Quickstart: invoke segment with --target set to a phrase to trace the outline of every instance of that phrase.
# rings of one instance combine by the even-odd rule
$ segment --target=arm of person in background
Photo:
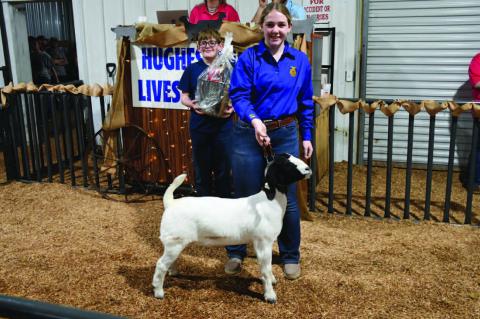
[[[471,84],[473,88],[480,89],[480,54],[479,52],[472,60],[469,66],[469,79]]]
[[[52,75],[53,80],[54,78],[55,83],[59,83],[59,78],[57,73],[54,67],[52,66],[50,70]]]
[[[255,24],[260,24],[260,20],[262,13],[265,8],[267,4],[267,0],[259,0],[259,5],[255,14],[251,21],[257,23]]]
[[[58,83],[59,81],[59,79],[56,71],[54,67],[54,61],[48,53],[44,52],[45,65],[48,70],[49,74],[50,73],[51,77],[55,82],[53,83]]]
[[[197,24],[199,20],[200,11],[199,6],[201,5],[196,5],[192,10],[190,13],[189,18],[189,23],[193,24]]]
[[[236,22],[240,22],[240,18],[238,13],[233,6],[230,6],[228,13],[227,21]]]
[[[54,64],[57,65],[64,66],[68,64],[68,61],[65,54],[63,53],[59,53],[53,60]]]

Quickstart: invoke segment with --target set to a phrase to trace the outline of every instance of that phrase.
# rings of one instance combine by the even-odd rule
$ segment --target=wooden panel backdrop
[[[139,171],[143,171],[145,167],[154,172],[160,169],[159,183],[166,183],[171,181],[170,179],[184,172],[188,173],[186,183],[193,184],[194,178],[191,141],[189,133],[189,111],[185,110],[164,109],[152,108],[133,107],[131,85],[130,51],[128,52],[126,60],[125,75],[123,83],[126,97],[125,116],[126,122],[138,125],[144,129],[151,137],[155,139],[161,148],[165,156],[166,167],[164,167],[162,158],[160,161],[162,167],[153,167],[148,157],[145,157],[143,167],[138,167]],[[135,137],[126,136],[124,143],[124,148],[142,146],[131,144],[139,141]],[[145,154],[145,150],[140,150]],[[145,175],[145,180],[149,181]]]

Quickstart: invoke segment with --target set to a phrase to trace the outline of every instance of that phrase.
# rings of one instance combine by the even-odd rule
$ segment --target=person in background
[[[195,97],[197,86],[197,80],[200,74],[212,63],[223,47],[223,39],[217,30],[210,29],[199,32],[198,39],[198,49],[202,56],[202,60],[188,66],[185,70],[181,78],[179,85],[181,92],[181,103],[186,106],[191,110],[190,122],[190,131],[192,146],[195,175],[195,189],[198,196],[217,196],[226,198],[231,197],[231,185],[229,151],[229,146],[231,143],[231,136],[232,122],[231,115],[233,111],[232,107],[226,110],[222,118],[212,117],[204,114],[198,107]]]
[[[204,0],[204,3],[196,5],[192,10],[189,17],[189,22],[193,24],[197,24],[200,20],[218,20],[220,13],[225,13],[224,21],[240,22],[239,16],[237,12],[231,5],[227,4],[225,0]]]
[[[31,60],[32,62],[32,72],[33,80],[36,85],[40,85],[45,83],[50,84],[54,83],[58,83],[58,77],[55,70],[53,61],[51,57],[45,50],[47,46],[48,41],[42,36],[38,36],[35,42]]]
[[[469,80],[472,87],[472,97],[474,102],[480,102],[480,53],[477,53],[472,59],[469,66]],[[476,157],[476,161],[475,166],[476,164],[475,183],[475,191],[476,193],[480,192],[480,140],[477,147]]]
[[[292,20],[288,10],[282,3],[269,3],[262,12],[260,24],[265,38],[257,45],[249,48],[241,54],[234,68],[230,84],[229,95],[239,119],[234,125],[232,141],[232,171],[235,198],[249,196],[260,191],[263,187],[264,171],[267,164],[263,150],[271,146],[273,153],[289,153],[298,157],[299,149],[297,122],[302,140],[303,155],[307,160],[311,157],[313,150],[311,139],[314,107],[311,68],[308,58],[305,54],[293,48],[286,42],[286,38],[292,27]],[[291,184],[287,192],[287,206],[282,229],[278,239],[279,253],[286,279],[297,279],[300,275],[300,216],[296,194],[296,184]],[[246,255],[246,245],[226,246],[229,259],[225,265],[225,273],[235,274],[241,271],[241,264]]]
[[[64,82],[68,81],[68,77],[67,70],[68,62],[65,50],[65,47],[59,46],[59,42],[56,38],[52,37],[50,40],[49,47],[47,51],[52,58],[54,64],[54,68],[58,76],[59,82]]]
[[[303,20],[307,19],[307,16],[304,8],[300,5],[296,4],[291,0],[272,0],[273,3],[279,3],[284,4],[289,11],[291,16],[293,20]],[[260,22],[260,18],[262,15],[262,13],[266,6],[267,6],[268,0],[259,0],[259,5],[255,14],[253,18],[252,17],[252,22],[255,22],[257,24],[261,23]]]

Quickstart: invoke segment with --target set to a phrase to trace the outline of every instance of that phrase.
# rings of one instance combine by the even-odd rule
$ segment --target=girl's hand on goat
[[[256,139],[260,146],[264,147],[270,145],[270,139],[268,135],[267,134],[267,130],[265,125],[260,119],[256,118],[251,121],[251,123],[255,130],[255,135]]]
[[[303,146],[304,154],[305,159],[309,159],[312,156],[313,152],[313,147],[311,141],[304,141],[302,142]]]

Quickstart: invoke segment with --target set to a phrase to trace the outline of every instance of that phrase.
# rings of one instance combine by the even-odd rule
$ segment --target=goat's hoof
[[[162,299],[164,298],[164,292],[163,290],[155,289],[154,290],[154,294],[155,298]]]
[[[265,299],[268,303],[273,304],[275,304],[277,300],[277,296],[276,296],[275,292],[271,292],[273,293],[268,293],[264,294]]]

